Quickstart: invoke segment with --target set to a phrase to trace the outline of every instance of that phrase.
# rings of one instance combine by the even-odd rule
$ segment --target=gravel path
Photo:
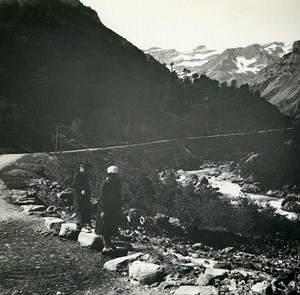
[[[63,294],[73,294],[77,291],[92,288],[99,288],[104,282],[112,284],[111,279],[114,277],[110,274],[103,274],[102,267],[104,262],[102,256],[98,253],[81,248],[76,242],[62,240],[57,237],[43,235],[45,229],[42,220],[25,214],[12,205],[6,202],[5,198],[10,192],[5,186],[0,178],[0,295],[36,294],[38,295],[55,294],[58,292],[63,292]],[[1,169],[19,159],[24,155],[0,155],[0,169]]]

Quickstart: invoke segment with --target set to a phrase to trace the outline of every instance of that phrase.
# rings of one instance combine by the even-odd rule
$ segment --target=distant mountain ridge
[[[292,52],[285,55],[277,62],[267,67],[261,71],[254,77],[247,82],[254,91],[259,90],[262,96],[266,98],[269,102],[273,104],[284,114],[298,118],[300,118],[300,41],[293,42]]]
[[[158,48],[150,48],[149,50],[145,50],[144,52],[151,55],[160,62],[166,64],[167,66],[173,63],[172,69],[176,70],[179,74],[185,69],[189,70],[192,73],[205,74],[209,77],[217,80],[221,82],[235,80],[240,84],[244,82],[256,74],[261,70],[279,60],[283,55],[291,51],[291,45],[286,46],[283,42],[274,42],[263,45],[257,44],[253,44],[246,47],[233,48],[227,49],[221,52],[207,49],[203,44],[192,51],[183,53],[179,52],[174,49],[170,49],[166,50]]]

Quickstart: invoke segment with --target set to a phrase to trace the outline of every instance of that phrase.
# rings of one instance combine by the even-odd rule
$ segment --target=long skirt
[[[75,194],[74,197],[74,208],[76,215],[76,221],[77,227],[82,227],[86,224],[90,224],[91,222],[91,210],[90,197],[88,196],[84,196]]]
[[[112,212],[106,213],[102,212],[98,214],[97,213],[95,232],[97,235],[108,236],[106,237],[116,236],[118,233],[119,218],[119,214]]]

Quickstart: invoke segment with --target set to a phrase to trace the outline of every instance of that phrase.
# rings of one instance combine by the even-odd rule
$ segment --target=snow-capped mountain
[[[204,73],[211,78],[221,82],[226,81],[230,81],[234,79],[238,81],[238,83],[242,83],[259,72],[261,70],[277,61],[285,54],[291,51],[291,46],[285,46],[285,44],[281,42],[274,42],[263,45],[257,44],[253,44],[243,48],[243,47],[227,49],[222,52],[208,49],[202,45],[191,51],[182,53],[172,49],[151,48],[143,52],[153,55],[154,58],[170,67],[171,62],[172,64],[172,69],[180,73],[185,69],[191,72],[200,74]]]
[[[275,105],[284,114],[300,118],[300,40],[293,43],[292,52],[285,55],[277,62],[267,67],[254,77],[247,82],[254,91],[259,90],[262,96],[266,98],[271,103]]]

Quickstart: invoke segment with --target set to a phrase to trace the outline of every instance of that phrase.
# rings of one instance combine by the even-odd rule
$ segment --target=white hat
[[[108,174],[112,173],[117,174],[118,172],[118,167],[114,166],[111,166],[107,168],[107,172]]]

